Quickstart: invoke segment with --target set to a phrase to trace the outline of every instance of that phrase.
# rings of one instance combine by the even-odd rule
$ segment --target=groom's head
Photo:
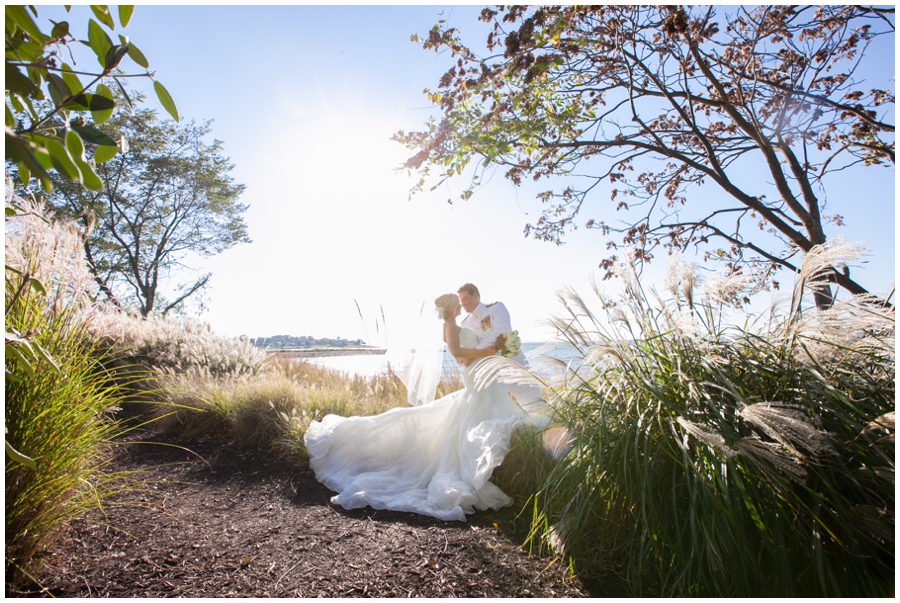
[[[470,283],[466,283],[458,289],[458,294],[461,306],[470,314],[478,305],[480,301],[480,294],[476,286]]]

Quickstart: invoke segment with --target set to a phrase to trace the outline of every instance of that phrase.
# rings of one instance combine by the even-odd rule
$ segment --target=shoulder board
[[[490,307],[494,306],[497,302],[493,302],[489,304],[486,304],[486,307]]]

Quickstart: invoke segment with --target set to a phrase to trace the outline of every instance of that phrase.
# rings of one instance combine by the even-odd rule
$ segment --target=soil
[[[153,443],[118,446],[113,470],[137,470],[143,486],[118,496],[114,503],[85,521],[72,526],[46,560],[41,573],[44,591],[10,592],[6,595],[48,595],[68,597],[195,597],[222,596],[279,597],[575,597],[592,595],[560,558],[530,555],[522,546],[528,527],[527,511],[519,515],[524,500],[500,511],[477,512],[465,522],[446,522],[417,514],[366,509],[349,511],[328,502],[333,493],[317,481],[310,470],[298,471],[260,455],[208,442],[181,447],[159,440]]]

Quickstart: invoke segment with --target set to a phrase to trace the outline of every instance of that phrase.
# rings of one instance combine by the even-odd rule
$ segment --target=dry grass
[[[389,370],[371,377],[352,375],[303,361],[273,360],[261,374],[221,377],[202,370],[192,370],[185,373],[167,372],[162,379],[154,412],[158,429],[186,440],[221,439],[242,446],[266,450],[275,459],[305,468],[308,458],[304,443],[304,435],[311,421],[320,420],[329,413],[344,416],[363,416],[380,414],[392,408],[407,406],[407,392],[397,376]],[[547,453],[541,432],[521,428],[514,433],[509,454],[503,464],[495,471],[493,481],[510,495],[527,499],[536,491],[552,467],[553,457]],[[452,376],[440,383],[437,396],[441,397],[462,388],[460,380]]]
[[[310,422],[331,414],[343,416],[379,414],[395,407],[406,406],[407,391],[396,375],[389,370],[371,377],[363,377],[321,367],[303,361],[273,360],[261,374],[222,377],[200,369],[179,373],[168,371],[161,379],[155,413],[159,429],[188,439],[223,438],[242,446],[266,449],[281,459],[305,465],[306,453],[303,437]],[[444,394],[459,388],[453,382],[442,382],[440,389]]]

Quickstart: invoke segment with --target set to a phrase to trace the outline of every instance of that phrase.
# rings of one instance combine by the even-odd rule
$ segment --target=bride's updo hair
[[[437,313],[439,319],[448,320],[452,317],[453,312],[460,306],[459,297],[455,294],[450,293],[439,296],[435,301]]]

